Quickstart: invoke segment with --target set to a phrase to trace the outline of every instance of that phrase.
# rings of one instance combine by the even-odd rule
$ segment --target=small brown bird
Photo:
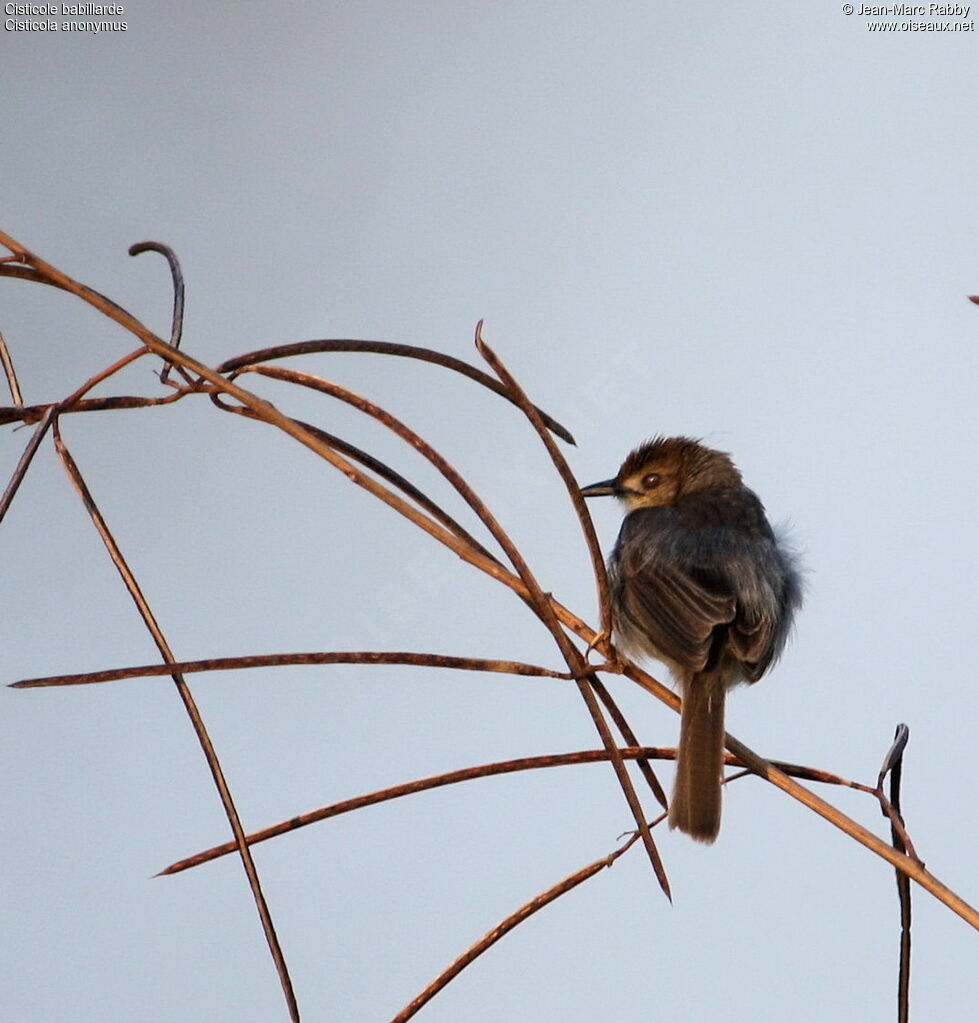
[[[759,497],[743,485],[741,475],[727,454],[709,449],[691,438],[659,438],[643,443],[627,457],[615,478],[582,488],[583,497],[614,495],[624,502],[627,513],[609,563],[615,641],[628,653],[648,655],[666,664],[680,685],[682,708],[675,785],[670,807],[670,825],[702,842],[714,842],[720,826],[726,690],[739,682],[755,683],[780,655],[802,596],[800,578],[794,556],[772,530]]]

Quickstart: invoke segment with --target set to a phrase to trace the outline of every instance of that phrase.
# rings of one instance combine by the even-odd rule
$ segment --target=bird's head
[[[685,437],[657,437],[642,444],[628,455],[614,478],[581,488],[583,497],[614,496],[623,501],[628,511],[674,504],[680,498],[708,487],[741,485],[741,475],[727,454],[705,447],[696,440]]]

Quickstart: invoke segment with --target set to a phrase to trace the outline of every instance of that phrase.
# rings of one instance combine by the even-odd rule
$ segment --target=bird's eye
[[[653,489],[659,485],[661,478],[658,473],[653,472],[647,474],[642,478],[641,483],[644,489],[649,490]]]

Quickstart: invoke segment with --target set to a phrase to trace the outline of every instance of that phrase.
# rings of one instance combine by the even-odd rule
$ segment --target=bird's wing
[[[635,564],[620,563],[618,567],[620,607],[633,631],[643,635],[657,652],[680,665],[694,671],[703,670],[710,657],[715,628],[734,622],[737,611],[736,599],[728,588],[712,586],[685,573],[636,559]]]
[[[776,622],[771,617],[765,616],[750,618],[745,612],[745,608],[739,606],[737,614],[727,634],[726,644],[729,654],[740,662],[746,679],[751,682],[757,681],[765,672],[772,660],[776,648],[775,639]]]

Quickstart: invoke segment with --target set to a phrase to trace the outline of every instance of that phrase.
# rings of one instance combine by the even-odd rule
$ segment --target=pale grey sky
[[[164,261],[125,250],[146,237],[174,246],[187,278],[186,349],[209,364],[257,347],[317,337],[378,338],[431,346],[476,363],[474,323],[535,399],[576,434],[567,456],[583,483],[610,475],[632,445],[652,433],[692,433],[731,453],[776,520],[788,520],[809,569],[807,602],[784,660],[768,678],[730,699],[729,729],[758,751],[872,782],[899,720],[910,725],[903,804],[918,851],[941,879],[975,903],[975,733],[979,704],[970,655],[977,609],[976,472],[979,311],[964,296],[979,291],[979,54],[976,33],[879,32],[838,3],[601,5],[593,3],[125,4],[126,33],[0,32],[2,229],[167,334],[171,299]],[[231,857],[173,878],[149,879],[170,861],[227,838],[227,827],[193,734],[167,679],[63,690],[2,691],[2,1022],[279,1020],[287,1017],[240,866]],[[514,599],[269,429],[218,413],[203,397],[155,410],[68,417],[63,432],[180,658],[323,649],[422,649],[559,664],[550,640]],[[638,849],[507,937],[421,1012],[424,1021],[893,1020],[899,915],[892,870],[770,787],[743,780],[727,796],[722,837],[709,850],[661,832],[676,905],[665,903]],[[491,779],[375,807],[257,847],[256,857],[306,1020],[387,1020],[461,950],[535,893],[613,848],[632,820],[607,764]],[[337,666],[192,677],[191,681],[249,829],[408,778],[499,759],[597,746],[578,694],[564,682]],[[47,444],[0,530],[6,594],[0,628],[5,680],[155,661],[154,650]],[[512,530],[545,587],[588,619],[596,616],[587,560],[559,484],[519,412],[432,367],[343,354],[304,364],[379,401],[443,449]],[[132,344],[75,299],[19,281],[0,280],[0,320],[29,402],[58,400]],[[954,1023],[974,1019],[975,932],[924,893],[915,891],[913,1018]],[[369,447],[459,509],[421,460],[347,411],[251,381],[286,409]],[[623,680],[613,688],[644,743],[673,745],[677,718]],[[880,812],[854,793],[821,792],[884,836]],[[0,468],[6,481],[29,435],[0,430]],[[604,548],[614,542],[619,512],[611,504],[593,509]],[[155,393],[150,361],[143,360],[116,387]]]

